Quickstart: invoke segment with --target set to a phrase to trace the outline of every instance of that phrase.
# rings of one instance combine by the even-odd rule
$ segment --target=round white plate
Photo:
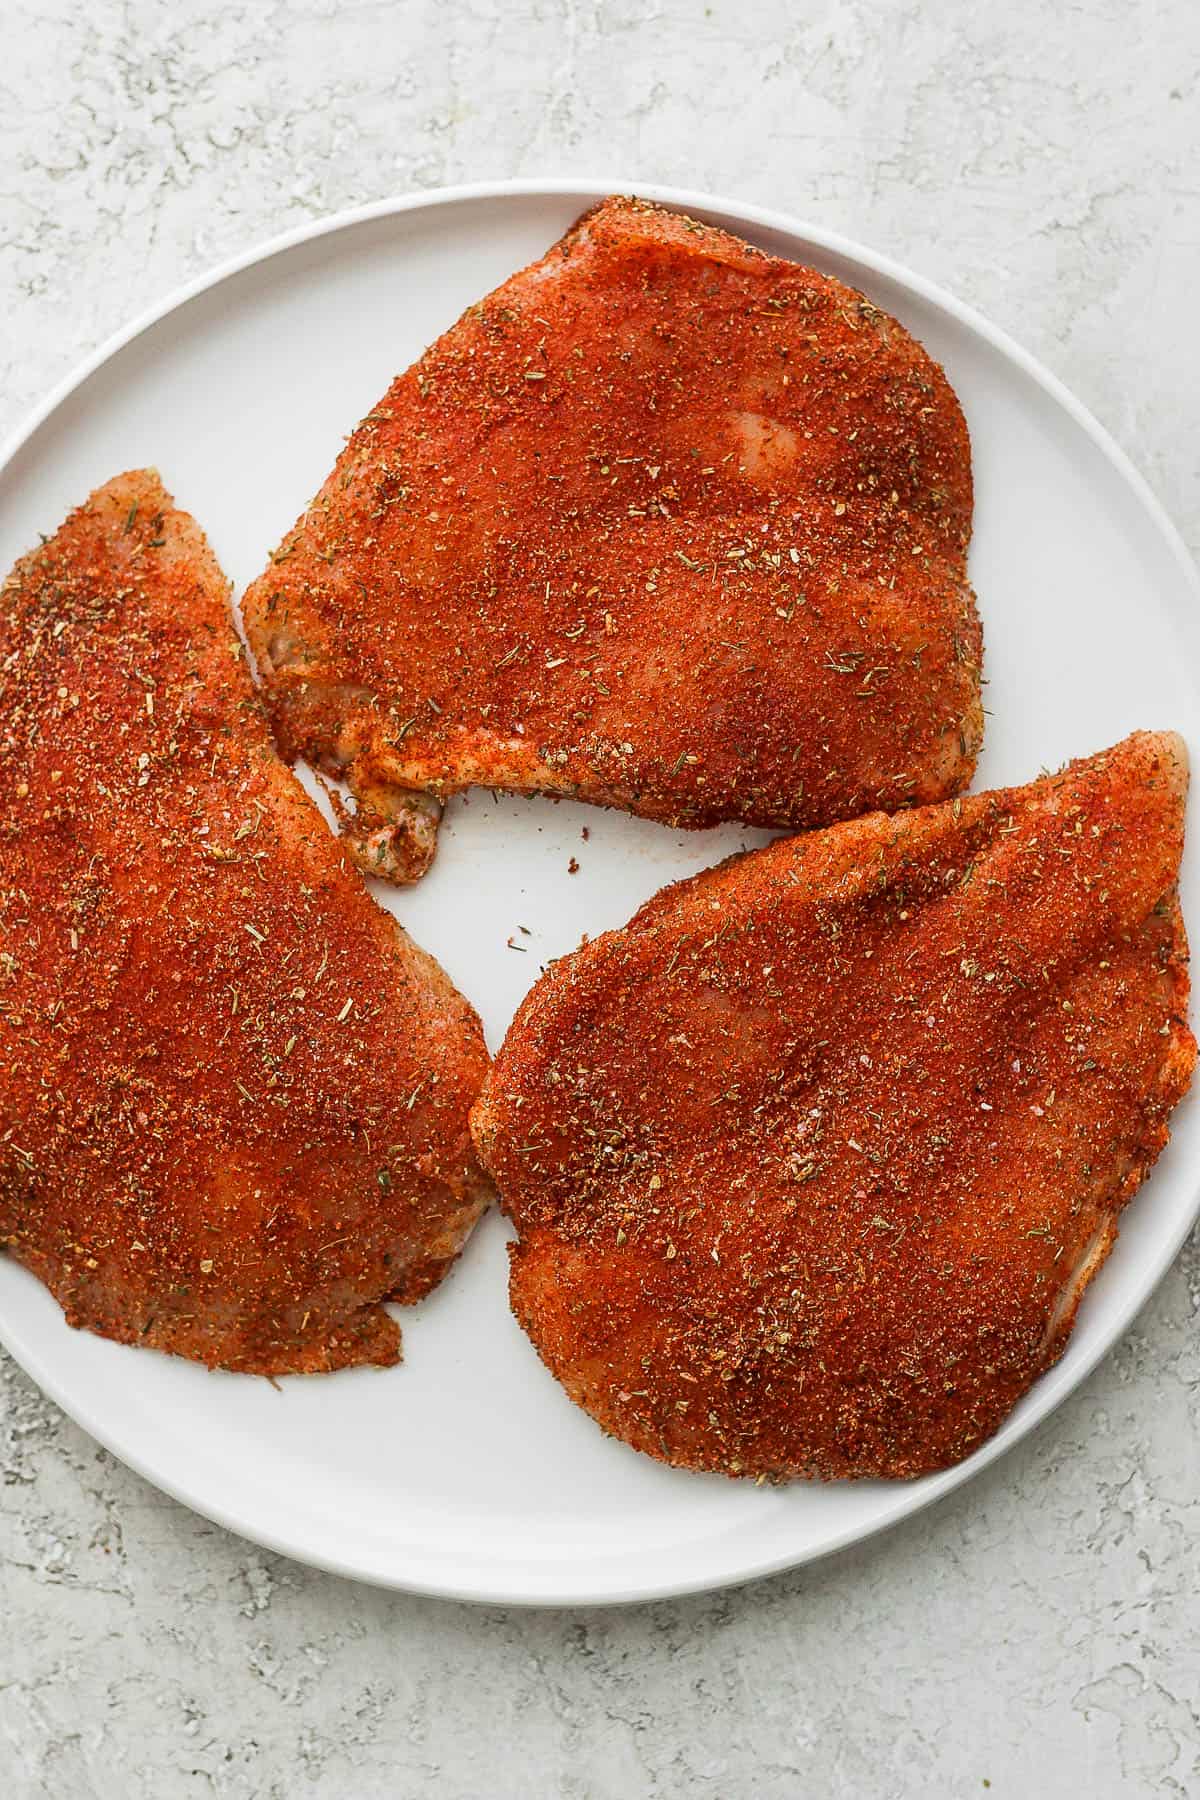
[[[1085,1299],[1070,1349],[988,1445],[961,1467],[914,1483],[764,1488],[668,1470],[605,1438],[544,1370],[507,1310],[505,1224],[489,1216],[441,1292],[403,1316],[406,1362],[396,1369],[268,1382],[216,1372],[70,1330],[40,1284],[0,1256],[0,1338],[49,1395],[124,1461],[183,1502],[263,1545],[338,1572],[397,1587],[485,1601],[606,1603],[710,1588],[798,1563],[860,1538],[934,1500],[1011,1446],[1071,1390],[1126,1327],[1171,1262],[1196,1213],[1200,1107],[1183,1105],[1170,1149],[1129,1211],[1118,1248]],[[110,344],[52,396],[0,460],[0,566],[6,566],[100,482],[130,465],[156,464],[181,505],[196,514],[240,592],[325,476],[343,437],[389,383],[464,307],[549,246],[583,209],[615,187],[561,182],[466,188],[379,205],[293,234],[195,284]],[[1142,481],[1082,407],[1019,349],[956,301],[870,251],[768,212],[678,191],[638,189],[850,281],[907,324],[947,368],[972,428],[978,500],[971,568],[984,619],[990,719],[978,785],[1018,782],[1142,726],[1178,728],[1200,749],[1200,587],[1181,543]],[[379,894],[478,1005],[494,1048],[542,961],[623,920],[658,887],[760,837],[732,830],[690,836],[579,805],[474,796],[450,805],[434,872],[413,892]],[[1192,838],[1184,870],[1184,912],[1200,920],[1200,837]]]

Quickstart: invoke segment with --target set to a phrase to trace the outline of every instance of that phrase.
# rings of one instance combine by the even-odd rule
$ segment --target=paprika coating
[[[1168,1116],[1189,1085],[1197,1048],[1187,1024],[1187,946],[1176,893],[1187,779],[1185,746],[1174,735],[1145,733],[1037,782],[890,816],[882,812],[743,855],[662,891],[627,924],[555,963],[522,1004],[472,1116],[477,1143],[519,1236],[511,1251],[512,1308],[550,1371],[609,1434],[676,1466],[761,1478],[913,1477],[954,1464],[981,1446],[1065,1348],[1083,1291],[1115,1243],[1120,1214],[1168,1139]]]
[[[419,1298],[446,1273],[488,1193],[470,1145],[466,1115],[487,1067],[479,1021],[441,969],[375,904],[311,801],[278,758],[227,607],[227,585],[198,526],[174,506],[153,471],[131,471],[106,484],[10,573],[0,597],[0,1243],[52,1291],[72,1325],[229,1369],[272,1375],[398,1360],[400,1332],[382,1302]]]
[[[357,810],[342,809],[350,849],[366,870],[402,882],[422,874],[434,852],[441,801],[471,785],[576,797],[687,828],[726,822],[805,829],[871,810],[942,800],[968,785],[982,734],[980,627],[965,568],[972,513],[971,451],[964,416],[943,371],[901,325],[851,287],[654,204],[613,197],[588,213],[547,254],[467,311],[385,394],[350,437],[331,475],[244,597],[244,617],[282,752],[348,781]]]

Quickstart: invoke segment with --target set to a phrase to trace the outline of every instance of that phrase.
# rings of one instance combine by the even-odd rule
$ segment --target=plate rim
[[[712,215],[793,238],[850,261],[912,292],[970,331],[1041,388],[1083,431],[1137,499],[1178,568],[1185,589],[1200,603],[1200,571],[1160,498],[1115,439],[1059,377],[1003,330],[946,288],[855,239],[775,207],[674,185],[582,174],[478,181],[424,189],[338,211],[259,241],[170,290],[112,333],[56,382],[0,445],[0,484],[18,455],[71,396],[122,350],[193,300],[234,277],[299,247],[372,222],[484,200],[577,198],[584,205],[614,193],[630,193],[683,211]],[[969,1459],[920,1482],[897,1484],[895,1502],[866,1526],[852,1523],[817,1546],[741,1561],[736,1569],[600,1589],[567,1583],[550,1595],[524,1591],[499,1583],[423,1579],[419,1568],[391,1572],[339,1557],[245,1519],[236,1507],[196,1498],[185,1481],[164,1478],[139,1455],[120,1447],[120,1433],[95,1426],[87,1403],[74,1401],[38,1353],[0,1316],[0,1342],[54,1404],[122,1463],[178,1503],[250,1543],[339,1577],[398,1592],[477,1604],[535,1608],[620,1606],[719,1591],[812,1563],[872,1537],[946,1497],[1034,1432],[1118,1344],[1166,1276],[1200,1213],[1199,1180],[1189,1216],[1161,1242],[1144,1282],[1121,1306],[1114,1321],[1063,1380],[1061,1363],[1030,1390],[1023,1418],[1012,1428],[1011,1419]]]

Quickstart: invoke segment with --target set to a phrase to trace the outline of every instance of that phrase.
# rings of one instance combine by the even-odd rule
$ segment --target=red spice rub
[[[401,881],[422,872],[434,850],[439,800],[472,784],[575,796],[688,827],[728,820],[799,828],[952,795],[968,783],[981,736],[979,626],[965,572],[972,494],[967,426],[943,372],[897,322],[847,286],[692,220],[636,200],[608,199],[538,261],[472,308],[393,386],[352,435],[330,478],[245,597],[245,618],[283,752],[347,777],[360,809],[348,835],[363,866]]]
[[[550,1369],[608,1431],[670,1464],[754,1477],[911,1477],[958,1461],[985,1440],[1066,1345],[1081,1293],[1116,1238],[1118,1216],[1166,1141],[1168,1114],[1187,1088],[1197,1052],[1187,1024],[1186,942],[1176,897],[1187,776],[1183,743],[1173,735],[1140,734],[1049,779],[896,816],[877,815],[765,848],[665,890],[620,929],[557,963],[524,1002],[472,1117],[477,1143],[519,1232],[510,1275],[513,1309]]]
[[[227,611],[227,586],[199,529],[144,470],[110,481],[11,573],[0,596],[0,1238],[54,1293],[72,1324],[229,1368],[272,1374],[398,1360],[400,1331],[379,1302],[418,1297],[441,1278],[481,1209],[483,1187],[467,1134],[467,1112],[487,1066],[478,1020],[444,974],[371,900],[307,796],[278,760]]]

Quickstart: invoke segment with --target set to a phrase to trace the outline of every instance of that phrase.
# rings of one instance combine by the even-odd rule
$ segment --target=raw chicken
[[[466,1115],[487,1067],[479,1021],[439,967],[375,905],[311,802],[277,757],[227,609],[227,586],[197,525],[174,506],[151,471],[112,480],[11,573],[0,601],[0,1242],[54,1292],[71,1324],[224,1367],[268,1374],[397,1361],[400,1332],[381,1302],[419,1298],[444,1275],[482,1207],[486,1190],[470,1146]]]
[[[952,795],[968,784],[982,732],[979,625],[965,571],[973,495],[967,426],[943,372],[901,326],[853,289],[680,215],[634,200],[611,199],[584,217],[557,246],[465,314],[388,392],[353,434],[325,485],[244,599],[245,620],[283,752],[347,779],[358,804],[347,835],[361,866],[397,881],[419,876],[433,854],[441,799],[471,785],[576,796],[684,827],[727,821],[797,828]]]
[[[770,846],[664,890],[626,925],[556,963],[523,1004],[472,1117],[477,1143],[519,1232],[510,1274],[513,1309],[552,1372],[606,1430],[669,1464],[755,1477],[910,1477],[954,1463],[978,1448],[1065,1347],[1082,1293],[1115,1242],[1119,1214],[1168,1139],[1167,1117],[1188,1086],[1197,1048],[1186,1023],[1188,951],[1176,896],[1187,774],[1181,739],[1142,733],[1051,778],[893,816],[880,814]]]

